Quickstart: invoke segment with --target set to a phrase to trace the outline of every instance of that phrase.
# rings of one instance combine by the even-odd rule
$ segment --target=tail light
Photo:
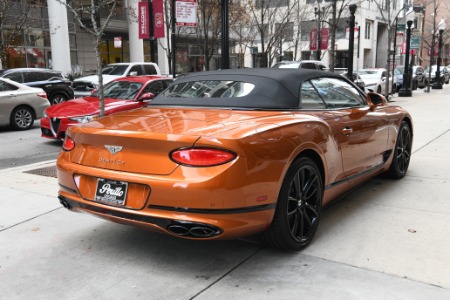
[[[171,152],[170,155],[171,160],[179,164],[195,167],[205,167],[221,165],[229,162],[236,158],[237,155],[233,152],[227,150],[212,148],[184,148],[182,149],[178,149]]]
[[[48,98],[46,93],[44,92],[40,93],[38,93],[37,96],[39,96],[39,97],[47,99]]]
[[[74,141],[69,137],[71,136],[66,135],[64,139],[63,145],[62,147],[64,151],[69,151],[73,150],[74,146],[75,148],[75,144]]]

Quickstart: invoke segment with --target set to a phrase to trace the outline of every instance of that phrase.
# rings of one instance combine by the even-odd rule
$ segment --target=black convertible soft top
[[[217,80],[224,81],[235,81],[249,83],[254,85],[253,90],[248,94],[242,97],[220,98],[199,98],[167,97],[164,92],[154,98],[150,105],[190,106],[213,107],[265,109],[295,109],[299,107],[299,98],[300,88],[303,82],[314,78],[323,77],[332,77],[341,79],[347,81],[343,76],[330,72],[307,69],[280,69],[257,68],[253,69],[233,69],[201,72],[188,74],[175,80],[172,86],[188,82]]]

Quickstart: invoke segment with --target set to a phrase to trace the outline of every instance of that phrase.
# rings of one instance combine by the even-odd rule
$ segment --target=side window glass
[[[163,87],[164,89],[168,87],[173,81],[174,80],[164,80],[162,81]]]
[[[148,93],[148,92],[152,93],[156,96],[157,95],[164,89],[161,81],[155,81],[150,83],[145,87],[144,92],[144,93]]]
[[[139,65],[135,65],[137,66],[133,66],[130,70],[129,74],[130,76],[131,72],[136,72],[138,76],[139,75],[143,75],[141,66]]]
[[[4,78],[6,78],[19,83],[23,83],[24,82],[23,80],[22,73],[20,72],[12,72],[14,73],[10,73],[4,76]]]
[[[1,81],[0,82],[0,92],[11,91],[16,90],[19,88],[15,86],[5,82]]]
[[[318,64],[317,67],[317,69],[321,70],[325,70],[326,68],[324,65],[320,64]]]
[[[358,107],[364,105],[364,99],[362,95],[359,91],[350,84],[338,78],[326,77],[311,80],[312,85],[317,89],[320,95],[324,100],[328,108],[339,108]]]
[[[157,75],[157,73],[156,68],[152,65],[144,65],[145,74],[148,75]]]
[[[316,67],[314,63],[302,63],[301,66],[301,68],[310,69],[316,69]]]
[[[25,81],[23,82],[28,82],[45,81],[46,79],[44,73],[38,72],[25,72],[24,75],[25,78],[24,79]]]
[[[323,100],[320,96],[317,91],[309,81],[303,83],[301,89],[300,93],[301,103],[301,109],[324,109],[327,107],[326,106]]]

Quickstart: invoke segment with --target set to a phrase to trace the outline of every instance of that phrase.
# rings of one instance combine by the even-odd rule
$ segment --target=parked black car
[[[17,68],[13,69],[8,69],[0,70],[0,77],[9,79],[29,86],[42,88],[46,93],[51,104],[56,104],[74,98],[74,92],[71,86],[71,82],[63,77],[61,72],[49,69],[33,68]]]
[[[440,66],[440,76],[441,84],[449,84],[450,82],[450,70],[445,66]],[[435,81],[436,73],[437,69],[437,65],[432,65],[431,68],[431,74],[430,83],[434,83]],[[428,77],[430,72],[429,67],[427,67],[427,69],[425,71],[427,77]]]
[[[428,84],[428,79],[425,73],[425,69],[423,67],[419,66],[413,66],[412,69],[412,73],[411,88],[412,90],[416,90],[418,88],[423,88],[427,86]],[[398,91],[402,88],[403,82],[403,80],[404,66],[398,66],[394,71],[394,81],[396,85]]]

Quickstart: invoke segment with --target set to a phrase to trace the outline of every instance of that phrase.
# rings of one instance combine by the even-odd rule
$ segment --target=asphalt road
[[[183,299],[207,300],[252,299],[304,299],[327,300],[341,299],[450,300],[450,167],[450,120],[448,116],[450,85],[445,85],[444,89],[426,94],[422,90],[414,91],[414,98],[394,98],[393,101],[409,110],[413,117],[415,134],[411,164],[407,176],[401,180],[375,178],[324,211],[318,231],[312,244],[299,253],[274,250],[259,243],[254,239],[222,241],[190,241],[113,223],[87,215],[70,212],[61,207],[57,199],[58,184],[56,178],[31,174],[26,171],[54,165],[54,161],[0,170],[0,299],[56,299]],[[22,136],[22,141],[30,149],[47,142],[37,139],[37,145]],[[0,137],[10,133],[2,130]]]
[[[15,131],[7,126],[0,127],[0,169],[26,165],[38,162],[56,159],[61,147],[62,142],[58,140],[51,140],[41,137],[40,124],[38,119],[35,123],[32,129],[24,131]]]

